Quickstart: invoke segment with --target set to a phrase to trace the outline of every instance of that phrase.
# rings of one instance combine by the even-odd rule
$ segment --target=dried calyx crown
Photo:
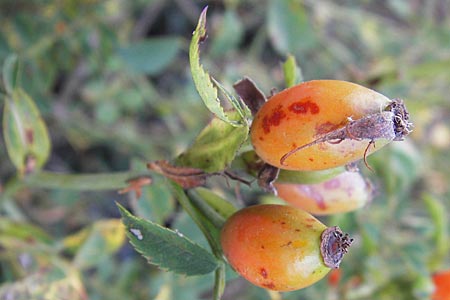
[[[404,140],[404,137],[408,135],[412,130],[412,124],[409,120],[409,114],[402,100],[398,98],[396,98],[386,107],[385,111],[389,111],[393,113],[394,130],[395,136],[394,140],[399,141]]]
[[[324,263],[327,267],[335,269],[339,267],[344,255],[348,252],[348,248],[352,245],[353,239],[347,234],[342,232],[338,226],[333,226],[335,227],[330,227],[323,231],[321,238],[321,244],[320,248]]]

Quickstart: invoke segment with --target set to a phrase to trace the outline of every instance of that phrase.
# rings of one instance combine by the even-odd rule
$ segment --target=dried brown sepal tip
[[[205,6],[200,15],[198,23],[196,30],[200,30],[200,32],[199,43],[203,43],[207,38],[208,36],[206,30],[206,15],[208,10],[208,6]]]
[[[119,194],[124,194],[133,191],[136,193],[136,197],[139,199],[141,197],[142,193],[142,188],[145,186],[152,184],[152,178],[147,176],[140,176],[142,177],[133,178],[126,181],[128,185],[124,188],[118,191]]]
[[[334,226],[328,228],[322,232],[320,249],[325,265],[330,268],[335,269],[339,268],[339,266],[342,260],[344,255],[348,252],[348,249],[354,240],[347,234],[342,232],[338,226]]]
[[[260,108],[267,100],[263,93],[261,91],[251,79],[245,76],[243,79],[235,83],[233,87],[239,96],[251,111],[254,117]]]
[[[273,166],[268,164],[264,164],[262,168],[260,170],[257,177],[258,179],[257,181],[259,186],[265,191],[277,195],[277,191],[274,185],[273,184],[276,180],[278,177],[280,170],[279,168]]]
[[[321,137],[309,143],[296,148],[283,155],[280,160],[280,165],[285,165],[285,161],[292,155],[301,150],[321,143],[327,142],[331,144],[338,144],[345,140],[368,140],[368,144],[364,153],[364,160],[367,167],[368,165],[366,160],[370,146],[375,145],[376,140],[383,139],[393,141],[402,141],[412,130],[412,124],[409,120],[409,114],[402,100],[400,99],[393,99],[385,109],[381,112],[368,115],[356,120],[349,119],[347,124],[340,128],[327,133]]]
[[[400,141],[404,140],[404,137],[411,133],[413,125],[409,120],[409,114],[402,100],[396,97],[386,108],[385,110],[393,113],[393,121],[395,137],[393,140],[396,141]]]
[[[206,183],[206,179],[213,175],[215,175],[218,173],[207,173],[201,169],[188,167],[182,167],[173,165],[164,159],[159,161],[154,161],[147,164],[147,168],[168,178],[174,181],[179,184],[182,188],[187,189],[202,186]]]

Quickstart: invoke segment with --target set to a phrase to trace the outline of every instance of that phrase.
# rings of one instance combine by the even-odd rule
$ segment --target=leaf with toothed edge
[[[207,274],[214,271],[218,265],[216,258],[208,251],[179,233],[149,221],[134,216],[119,204],[117,204],[122,216],[122,220],[126,227],[127,235],[134,248],[149,261],[149,263],[157,266],[162,269],[189,276]]]
[[[215,80],[208,73],[203,67],[200,62],[200,55],[199,44],[207,38],[206,27],[206,19],[207,7],[205,7],[199,18],[198,24],[195,30],[190,44],[189,53],[190,66],[193,80],[196,88],[201,98],[208,109],[216,116],[220,119],[234,126],[248,126],[245,117],[250,115],[246,106],[239,100],[234,98]],[[236,121],[229,118],[221,105],[218,95],[218,91],[217,86],[240,115],[240,120]]]

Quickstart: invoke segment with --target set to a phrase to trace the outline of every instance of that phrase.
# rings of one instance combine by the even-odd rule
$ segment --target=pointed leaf
[[[148,259],[149,263],[156,265],[161,268],[178,273],[188,275],[197,275],[210,273],[216,269],[218,265],[217,261],[213,255],[205,249],[182,235],[176,232],[152,222],[138,218],[134,216],[118,204],[122,219],[126,227],[128,236],[133,247],[146,258]]]
[[[19,63],[18,58],[16,54],[10,54],[5,60],[2,71],[3,77],[4,86],[7,94],[12,94],[16,86],[19,79],[20,66]]]
[[[237,100],[236,101],[232,100],[231,103],[235,109],[240,112],[241,118],[237,120],[230,119],[228,115],[225,112],[220,102],[216,85],[219,83],[213,79],[203,67],[200,63],[200,55],[199,44],[206,39],[206,18],[207,6],[202,12],[192,38],[189,51],[190,65],[193,81],[200,96],[207,108],[217,117],[225,122],[234,126],[239,126],[246,125],[246,121],[242,117],[245,113],[241,108],[246,106]],[[225,94],[230,102],[229,93],[225,93]],[[219,86],[219,87],[223,93],[226,90]]]
[[[52,241],[51,237],[46,234],[42,229],[36,226],[31,224],[14,221],[8,218],[0,217],[0,244],[3,249],[18,251],[18,243],[22,243],[28,247],[30,243],[36,245],[45,244],[50,244]]]
[[[232,125],[217,118],[214,118],[202,131],[197,137],[193,145],[186,151],[179,156],[177,160],[177,164],[201,169],[207,172],[218,172],[223,170],[232,162],[235,157],[236,153],[247,138],[249,130],[247,126],[239,127],[232,126]]]
[[[9,157],[21,174],[27,171],[33,171],[40,168],[46,161],[50,152],[50,141],[46,125],[42,119],[38,110],[34,102],[26,92],[19,88],[16,88],[11,95],[7,97],[4,109],[3,126],[5,141]]]
[[[294,56],[290,54],[286,60],[283,65],[283,70],[285,79],[285,83],[287,88],[291,87],[303,81],[301,70],[297,64],[295,56]]]

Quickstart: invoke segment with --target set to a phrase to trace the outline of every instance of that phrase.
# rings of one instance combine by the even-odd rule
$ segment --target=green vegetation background
[[[338,287],[330,285],[326,279],[307,289],[281,295],[264,292],[231,274],[223,299],[427,299],[433,287],[429,277],[432,272],[450,268],[448,229],[450,180],[450,3],[444,0],[426,1],[391,0],[380,1],[246,0],[212,1],[177,0],[70,0],[52,1],[1,0],[0,5],[0,60],[2,64],[10,53],[17,53],[23,62],[21,85],[34,99],[49,129],[52,148],[45,170],[69,173],[100,173],[143,169],[147,161],[173,158],[187,147],[211,117],[195,91],[190,74],[188,56],[189,41],[202,8],[208,4],[208,39],[202,45],[202,63],[227,88],[244,76],[251,77],[267,95],[272,88],[283,89],[284,81],[281,64],[289,53],[295,54],[305,80],[327,78],[352,81],[374,89],[390,97],[405,99],[415,126],[413,134],[404,142],[391,144],[368,159],[376,172],[364,171],[375,183],[378,193],[371,205],[356,212],[322,219],[327,225],[338,225],[355,237],[355,245],[342,263],[342,277]],[[171,227],[207,247],[206,241],[192,222],[179,207],[158,176],[155,184],[146,188],[139,202],[133,194],[119,195],[117,191],[101,192],[38,188],[17,179],[2,138],[0,144],[0,299],[30,299],[33,288],[49,299],[204,299],[210,298],[213,276],[184,277],[161,271],[147,263],[124,239],[115,200],[129,207],[137,215]],[[255,203],[264,198],[260,190],[242,187],[241,195],[247,203]],[[233,189],[213,180],[210,186],[233,202]]]

